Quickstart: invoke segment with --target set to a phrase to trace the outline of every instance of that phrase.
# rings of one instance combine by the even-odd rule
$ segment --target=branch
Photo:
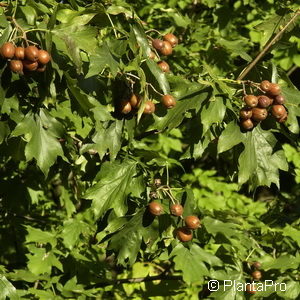
[[[182,276],[178,275],[157,275],[155,276],[151,276],[136,278],[128,278],[122,279],[112,280],[101,282],[96,283],[88,286],[85,288],[88,289],[99,288],[111,285],[117,285],[127,283],[137,283],[153,281],[158,280],[182,280]]]
[[[251,70],[266,53],[270,50],[271,46],[277,42],[281,37],[282,35],[287,29],[292,22],[294,22],[299,15],[300,14],[300,10],[297,10],[295,14],[286,24],[275,36],[264,48],[250,64],[241,72],[237,79],[238,80],[242,80]]]

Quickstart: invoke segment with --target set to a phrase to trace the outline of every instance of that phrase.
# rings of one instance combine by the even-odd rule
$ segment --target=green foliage
[[[44,73],[33,72],[18,74],[11,72],[4,57],[0,62],[0,299],[248,299],[249,295],[232,287],[224,289],[224,280],[235,280],[241,283],[251,282],[252,262],[260,261],[263,279],[286,284],[287,292],[271,289],[257,292],[254,298],[275,299],[298,299],[300,294],[299,273],[300,256],[299,219],[300,175],[299,132],[300,104],[297,82],[292,82],[289,76],[299,65],[299,20],[294,21],[243,81],[236,80],[239,74],[291,18],[300,7],[296,2],[275,0],[261,1],[240,0],[166,1],[84,1],[80,0],[60,1],[17,1],[0,2],[0,45],[10,40],[19,45],[28,42],[48,51],[52,55]],[[256,87],[264,79],[279,83],[286,100],[288,119],[283,125],[270,118],[257,125],[252,131],[244,132],[239,125],[239,111],[243,106],[243,93],[262,92]],[[171,56],[151,59],[151,40],[172,32],[180,39]],[[176,236],[176,229],[184,225],[184,218],[191,215],[198,216],[202,225],[194,231],[192,241],[180,242]],[[120,114],[120,104],[133,94],[139,95],[140,105],[127,114]],[[167,109],[159,102],[164,94],[171,94],[177,100],[175,108]],[[157,201],[163,206],[163,214],[152,216],[147,207],[150,201]],[[171,203],[180,203],[184,208],[183,217],[171,216],[170,208]],[[142,114],[147,100],[155,102],[155,114]],[[221,288],[215,292],[207,290],[209,280],[219,280]],[[157,65],[158,60],[166,60],[172,70],[165,74]],[[158,177],[163,184],[155,184]]]

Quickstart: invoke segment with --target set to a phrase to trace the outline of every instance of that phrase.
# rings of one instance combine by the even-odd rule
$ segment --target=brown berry
[[[172,108],[176,106],[176,101],[174,97],[171,95],[167,94],[163,96],[161,102],[162,100],[162,104],[168,109]]]
[[[259,122],[265,120],[267,117],[268,113],[266,109],[265,108],[261,108],[256,107],[252,108],[252,120]]]
[[[38,67],[38,63],[37,61],[33,62],[35,61],[23,60],[25,61],[22,61],[24,69],[28,70],[29,71],[35,71]]]
[[[252,267],[255,269],[260,269],[261,267],[261,263],[257,261],[256,261],[252,263]]]
[[[132,108],[137,108],[139,106],[140,102],[140,100],[138,96],[134,94],[132,94],[129,100],[130,104]]]
[[[168,63],[164,61],[161,61],[157,63],[157,64],[163,72],[169,72],[170,70],[169,64]]]
[[[10,59],[14,57],[15,51],[15,47],[12,43],[8,42],[7,42],[3,44],[1,48],[1,54],[3,58]]]
[[[22,61],[18,60],[12,60],[9,62],[9,66],[10,70],[16,73],[22,74],[23,72],[23,66]]]
[[[266,108],[270,106],[272,104],[273,100],[266,96],[262,95],[258,96],[258,106],[262,108]]]
[[[161,50],[164,46],[164,41],[159,39],[153,39],[152,44],[153,47],[157,50]]]
[[[252,273],[251,275],[254,280],[260,280],[262,277],[262,273],[259,271],[257,270],[253,272]]]
[[[273,96],[277,96],[281,94],[281,90],[279,85],[274,83],[271,83],[271,85],[268,91],[268,95]]]
[[[245,107],[241,109],[239,114],[240,116],[240,118],[245,119],[250,119],[252,116],[252,109],[250,108]]]
[[[253,129],[254,125],[251,119],[245,119],[240,121],[242,122],[240,123],[241,127],[245,130],[249,130]]]
[[[173,216],[182,216],[183,212],[183,206],[179,204],[172,204],[170,207],[170,211]]]
[[[41,64],[45,65],[49,62],[51,58],[49,54],[46,50],[39,50],[38,53],[38,62]]]
[[[274,99],[274,100],[273,104],[277,104],[281,105],[285,103],[285,98],[284,96],[280,94],[281,95],[277,95]]]
[[[157,202],[153,201],[148,205],[148,207],[149,211],[152,215],[157,216],[161,215],[163,212],[163,208],[161,204]]]
[[[256,287],[254,283],[247,283],[246,286],[246,292],[248,292],[250,294],[255,294],[256,292]]]
[[[171,55],[173,50],[171,44],[169,42],[165,41],[163,41],[164,44],[162,48],[160,49],[159,50],[161,54],[166,56]]]
[[[151,114],[155,112],[155,105],[152,101],[148,100],[149,101],[146,101],[143,113],[146,114]]]
[[[170,33],[167,34],[163,36],[163,40],[169,42],[173,48],[177,45],[178,45],[178,39],[174,34]]]
[[[258,98],[254,95],[247,95],[244,97],[244,101],[247,106],[252,108],[257,106],[258,104]]]
[[[268,80],[264,80],[260,83],[260,87],[263,91],[268,92],[271,86],[271,82],[268,81]]]
[[[193,232],[189,229],[185,227],[179,227],[181,228],[177,228],[176,233],[177,238],[182,242],[187,242],[192,240],[193,236]]]
[[[14,55],[16,59],[20,60],[24,60],[25,54],[25,49],[22,47],[16,47],[15,49],[15,53]]]
[[[200,227],[200,221],[198,217],[194,216],[189,216],[185,217],[185,220],[184,220],[187,227],[187,228],[192,229],[196,229]]]
[[[122,100],[120,103],[120,112],[123,114],[127,114],[131,112],[132,108],[130,102],[126,100]]]
[[[39,53],[39,49],[37,47],[33,46],[29,46],[25,48],[25,58],[30,61],[32,62],[36,62],[38,59]]]
[[[275,104],[277,105],[273,105],[271,111],[272,115],[277,119],[283,118],[282,117],[286,114],[287,114],[285,107],[282,105],[281,105]]]

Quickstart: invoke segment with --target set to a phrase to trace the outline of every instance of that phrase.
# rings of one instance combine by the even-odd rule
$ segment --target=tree
[[[299,274],[299,203],[300,185],[299,122],[300,112],[298,82],[294,77],[300,64],[298,50],[299,6],[289,1],[210,0],[196,1],[87,1],[21,0],[0,2],[1,55],[0,178],[0,299],[246,299],[251,293],[269,299],[297,299],[300,293]],[[219,280],[219,290],[215,291],[210,280]]]

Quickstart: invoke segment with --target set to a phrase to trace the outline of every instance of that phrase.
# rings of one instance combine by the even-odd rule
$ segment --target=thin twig
[[[110,17],[110,16],[108,13],[106,14],[112,26],[114,33],[115,37],[118,38],[116,29],[112,20]]]
[[[244,78],[258,62],[270,49],[272,46],[274,44],[279,40],[282,35],[287,29],[292,22],[294,22],[299,15],[300,14],[300,10],[297,10],[297,11],[295,14],[286,24],[275,36],[264,48],[256,57],[240,74],[237,79],[238,80],[240,80]]]

